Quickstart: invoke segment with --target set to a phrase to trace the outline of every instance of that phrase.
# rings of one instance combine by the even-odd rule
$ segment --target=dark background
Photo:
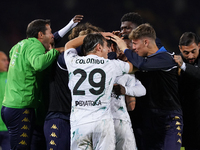
[[[9,0],[5,1],[1,0],[0,5],[0,12],[1,16],[0,23],[0,50],[6,52],[7,56],[12,47],[19,41],[27,37],[25,33],[28,23],[35,19],[51,19],[51,27],[54,32],[60,29],[66,25],[75,15],[80,14],[84,15],[83,23],[85,22],[89,22],[96,26],[103,28],[106,31],[112,31],[120,29],[120,20],[122,16],[126,13],[134,11],[139,13],[143,18],[145,22],[149,22],[154,28],[163,45],[169,50],[178,53],[178,42],[180,37],[183,32],[190,31],[194,32],[200,35],[200,2],[196,0],[33,0]],[[60,45],[63,46],[68,41],[67,34]]]

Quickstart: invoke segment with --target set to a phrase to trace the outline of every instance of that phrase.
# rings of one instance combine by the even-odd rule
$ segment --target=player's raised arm
[[[83,43],[83,41],[86,35],[82,36],[80,36],[71,40],[70,41],[66,43],[65,47],[65,51],[66,50],[70,48],[76,48],[82,45]]]
[[[66,43],[65,47],[65,51],[66,50],[70,48],[76,48],[82,45],[83,43],[83,41],[86,35],[82,35],[84,36],[80,36],[74,39],[73,39]],[[113,34],[109,32],[101,32],[101,33],[106,39],[110,39],[111,36],[113,36]]]

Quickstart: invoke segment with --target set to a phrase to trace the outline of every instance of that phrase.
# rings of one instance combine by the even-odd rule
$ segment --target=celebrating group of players
[[[7,76],[7,80],[4,99],[2,103],[1,117],[8,130],[10,149],[53,150],[67,150],[71,148],[73,150],[79,149],[88,150],[94,149],[109,150],[155,150],[159,149],[170,150],[180,150],[182,143],[182,133],[185,137],[185,147],[189,150],[197,145],[193,144],[187,142],[188,134],[184,134],[183,118],[185,113],[186,129],[190,128],[190,123],[194,122],[198,116],[193,118],[192,122],[188,123],[191,114],[186,106],[191,103],[186,100],[188,92],[187,86],[190,84],[185,82],[185,78],[195,78],[191,83],[197,85],[199,66],[198,68],[199,46],[198,38],[193,32],[186,32],[181,36],[179,46],[182,55],[175,55],[167,50],[156,36],[156,32],[151,25],[147,23],[143,23],[141,16],[137,13],[132,12],[124,15],[121,19],[121,31],[105,32],[100,28],[88,23],[76,25],[83,19],[83,15],[77,15],[70,21],[68,25],[53,34],[52,33],[49,20],[38,19],[33,21],[28,25],[26,33],[27,38],[14,45],[10,52],[10,63]],[[64,35],[72,29],[69,40],[64,47],[55,48]],[[194,109],[193,115],[197,114]],[[194,97],[198,94],[194,93]],[[193,136],[197,135],[198,131]]]

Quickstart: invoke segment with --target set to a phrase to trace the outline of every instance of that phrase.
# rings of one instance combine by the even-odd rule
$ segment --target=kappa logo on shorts
[[[50,136],[52,137],[56,137],[57,139],[57,134],[56,136],[55,132],[52,132]]]
[[[30,114],[30,112],[27,108],[23,113],[24,114]]]
[[[181,118],[177,116],[176,115],[173,119],[173,120],[177,120]]]
[[[176,134],[181,137],[181,133],[179,132]]]
[[[28,135],[25,133],[24,133],[20,135],[20,137],[24,137],[28,138]]]
[[[180,126],[179,126],[175,129],[180,130],[181,130]]]
[[[52,129],[57,129],[58,130],[57,126],[54,124],[53,124],[51,128]]]
[[[55,140],[51,140],[50,143],[51,145],[55,145],[56,146],[55,142],[53,141]]]
[[[94,101],[88,100],[90,101],[75,101],[75,106],[90,106],[101,105],[101,101],[100,100],[98,101]]]
[[[23,139],[19,144],[23,145],[27,145],[27,144]]]
[[[181,123],[177,121],[176,122],[175,126],[176,125],[181,125]]]
[[[20,129],[29,130],[28,126],[26,125],[25,125]]]
[[[28,118],[26,117],[21,121],[24,122],[30,122]]]
[[[177,142],[180,143],[182,143],[180,138]]]

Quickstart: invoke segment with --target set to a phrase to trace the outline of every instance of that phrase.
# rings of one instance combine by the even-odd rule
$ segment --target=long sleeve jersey
[[[12,108],[37,108],[39,101],[39,97],[38,99],[40,89],[41,77],[42,79],[41,71],[48,67],[57,57],[59,53],[56,49],[52,49],[46,53],[45,54],[45,49],[41,42],[38,39],[34,38],[29,38],[24,40],[23,40],[18,43],[11,49],[10,54],[10,59],[11,59],[8,72],[8,76],[7,79],[8,79],[5,91],[5,97],[2,104],[4,106]]]

